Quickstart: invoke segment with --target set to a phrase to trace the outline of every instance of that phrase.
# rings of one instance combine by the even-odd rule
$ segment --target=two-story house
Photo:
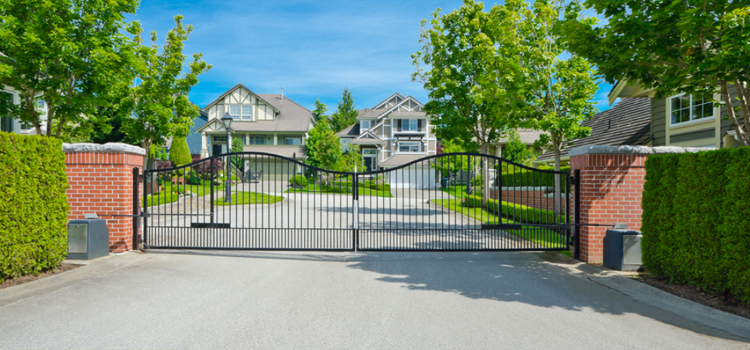
[[[437,141],[433,133],[429,118],[423,110],[423,104],[413,97],[395,93],[370,109],[361,110],[357,118],[357,122],[338,133],[343,145],[352,144],[359,147],[368,171],[397,167],[427,156],[436,154],[437,148]],[[402,176],[401,172],[393,172],[389,181],[393,187],[404,187],[433,188],[437,185],[437,173],[425,163],[421,163],[417,166],[412,167],[406,176]]]
[[[245,152],[263,152],[301,160],[306,158],[304,146],[308,131],[314,126],[315,121],[310,110],[305,108],[281,94],[257,94],[241,84],[237,84],[202,109],[208,117],[207,122],[194,131],[201,134],[201,159],[227,152],[227,141],[231,144],[232,140],[227,140],[227,135],[221,119],[227,112],[234,118],[231,127],[232,137],[241,137]],[[266,174],[286,175],[299,170],[289,169],[288,162],[263,157],[259,159],[247,159],[246,164],[249,169]]]
[[[20,120],[9,114],[4,115],[0,115],[0,131],[27,135],[36,134],[35,128],[30,124],[20,122]],[[18,92],[8,86],[0,85],[0,103],[8,103],[17,104],[21,103],[21,98]],[[42,125],[43,133],[46,129],[46,124],[47,104],[41,99],[37,99],[35,102],[35,107],[41,114]]]

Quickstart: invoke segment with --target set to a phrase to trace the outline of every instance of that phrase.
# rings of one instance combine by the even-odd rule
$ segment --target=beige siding
[[[651,126],[654,146],[663,146],[667,144],[666,137],[666,99],[662,98],[663,99],[651,99]]]

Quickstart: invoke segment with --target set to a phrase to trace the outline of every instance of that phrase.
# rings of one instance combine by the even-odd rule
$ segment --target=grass
[[[166,183],[161,186],[162,190],[158,193],[147,196],[146,201],[146,206],[149,207],[175,202],[181,197],[176,191],[182,193],[186,191],[198,196],[199,197],[204,195],[210,193],[210,183],[204,181],[204,185],[175,185],[171,183]],[[216,192],[224,186],[221,185],[214,185],[214,191]]]
[[[232,203],[226,203],[223,198],[217,199],[215,202],[216,205],[226,206],[231,205],[262,204],[272,204],[283,200],[285,198],[281,196],[268,195],[260,193],[252,192],[238,191],[232,193]]]
[[[443,188],[441,189],[442,191],[451,195],[457,198],[462,198],[467,195],[466,194],[466,185],[453,185],[455,186],[451,186],[448,188]]]
[[[462,206],[460,199],[444,199],[442,200],[433,200],[432,202],[438,205],[480,221],[485,224],[495,225],[501,222],[511,224],[516,222],[499,217],[483,208],[476,208],[478,207],[469,208]],[[523,230],[507,230],[505,231],[513,235],[541,245],[547,247],[558,247],[563,242],[565,242],[565,236],[556,232],[532,226],[522,226]],[[563,254],[570,256],[570,251],[564,251]]]
[[[291,188],[284,192],[287,193],[296,193],[300,192],[313,193],[344,193],[342,192],[335,192],[331,190],[324,190],[321,185],[312,184],[308,184],[307,188]],[[393,197],[388,189],[380,190],[375,190],[370,188],[359,186],[359,195],[366,196]],[[347,182],[339,181],[337,186],[347,186],[345,187],[339,187],[344,188],[349,187]],[[351,188],[350,191],[346,193],[351,193]]]

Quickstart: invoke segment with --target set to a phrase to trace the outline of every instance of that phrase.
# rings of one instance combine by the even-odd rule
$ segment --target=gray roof
[[[251,93],[255,95],[265,102],[271,105],[275,108],[277,107],[275,106],[264,99],[261,95],[257,94],[256,94],[251,90],[239,82],[238,84],[231,88],[221,95],[202,109],[207,110],[212,106],[223,100],[224,98],[225,97],[238,88],[241,87],[247,90]]]
[[[425,117],[426,113],[425,112],[411,111],[395,111],[391,113],[390,112],[390,116],[399,117]]]
[[[306,158],[305,150],[304,146],[294,146],[280,145],[276,146],[272,145],[268,146],[256,145],[246,145],[242,148],[244,152],[261,152],[279,155],[284,157],[293,158],[294,155],[298,158]]]
[[[280,133],[287,132],[305,132],[309,131],[312,118],[312,112],[286,97],[282,99],[280,94],[259,94],[258,96],[279,111],[274,120],[269,120],[247,121],[237,120],[232,122],[231,129],[235,131],[272,132],[276,132]]]
[[[360,112],[360,113],[357,117],[357,119],[372,119],[376,118],[387,111],[387,109],[365,109],[358,112]]]
[[[337,133],[338,137],[356,137],[360,135],[360,130],[359,123],[355,123],[350,126]]]
[[[413,154],[415,155],[407,154],[398,154],[388,158],[384,162],[379,165],[382,167],[395,167],[403,165],[422,158],[427,156],[423,154]],[[426,161],[424,165],[428,165]]]
[[[584,146],[595,145],[618,146],[630,145],[635,146],[648,145],[652,138],[650,131],[651,111],[651,101],[647,98],[624,98],[611,109],[596,114],[594,118],[583,122],[581,125],[591,127],[591,136],[571,142],[560,151],[563,158],[568,157],[568,153],[571,149]],[[536,162],[554,160],[554,152],[547,151],[537,158]]]

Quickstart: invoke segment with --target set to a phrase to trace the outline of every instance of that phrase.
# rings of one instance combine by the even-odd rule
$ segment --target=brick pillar
[[[84,219],[84,214],[94,213],[106,220],[110,236],[110,252],[122,253],[133,249],[133,219],[129,217],[112,217],[104,215],[133,215],[133,168],[138,168],[140,172],[145,154],[145,150],[139,147],[117,143],[109,143],[104,145],[92,144],[63,144],[63,150],[66,155],[66,163],[69,186],[67,193],[68,201],[70,207],[69,220]]]
[[[645,176],[645,160],[653,151],[652,147],[634,146],[586,146],[571,150],[570,155],[571,172],[578,168],[581,172],[581,224],[627,224],[628,229],[640,230],[641,224],[641,201]],[[603,240],[607,227],[592,227],[582,226],[580,230],[581,234],[581,260],[591,264],[601,264],[603,260]],[[573,198],[570,203],[575,203]]]

